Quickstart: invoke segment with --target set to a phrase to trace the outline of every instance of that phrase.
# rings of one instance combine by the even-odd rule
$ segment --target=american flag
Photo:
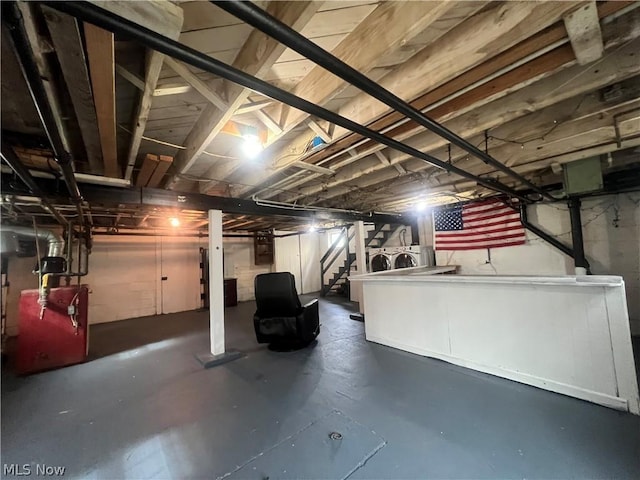
[[[521,223],[519,213],[499,200],[488,200],[434,210],[435,249],[440,250],[462,250],[485,249],[525,244],[525,231]]]

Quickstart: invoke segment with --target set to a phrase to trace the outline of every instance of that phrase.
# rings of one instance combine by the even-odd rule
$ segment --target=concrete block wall
[[[238,301],[246,301],[255,299],[254,288],[254,279],[256,275],[263,273],[268,273],[272,271],[273,265],[255,265],[254,258],[254,242],[253,238],[224,238],[223,243],[224,273],[225,278],[237,278],[237,287]]]
[[[635,192],[584,199],[582,203],[582,217],[585,252],[594,274],[607,274],[623,276],[625,283],[631,327],[634,334],[640,335],[640,193]],[[438,265],[460,265],[460,274],[533,275],[572,275],[574,271],[574,261],[527,230],[527,241],[526,245],[492,249],[489,256],[487,250],[455,251],[436,251],[436,261]],[[535,205],[529,208],[529,217],[532,223],[536,224],[568,245],[571,245],[570,221],[565,203]]]

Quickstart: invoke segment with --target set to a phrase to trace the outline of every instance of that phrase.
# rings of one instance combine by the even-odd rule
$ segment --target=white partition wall
[[[367,340],[418,354],[441,359],[459,365],[640,415],[640,408],[623,279],[611,276],[550,277],[446,276],[395,275],[362,277]]]

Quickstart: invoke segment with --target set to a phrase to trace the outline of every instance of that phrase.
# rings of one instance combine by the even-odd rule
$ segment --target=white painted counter
[[[459,365],[640,415],[640,408],[623,279],[615,276],[543,277],[433,275],[434,271],[399,271],[350,277],[351,282],[361,282],[363,289],[363,305],[367,340],[426,356],[437,358]]]

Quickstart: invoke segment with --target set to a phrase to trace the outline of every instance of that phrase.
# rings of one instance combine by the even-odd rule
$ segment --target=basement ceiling
[[[640,2],[609,1],[601,2],[412,2],[330,1],[322,2],[257,2],[268,12],[537,185],[561,184],[563,163],[601,155],[604,173],[640,169],[640,60]],[[133,186],[300,205],[365,211],[408,212],[419,203],[440,204],[495,194],[485,187],[248,90],[213,75],[148,50],[129,39],[93,29],[67,15],[38,5],[20,4],[36,57],[49,85],[78,172],[129,180]],[[169,2],[97,3],[111,11],[326,108],[469,172],[520,189],[524,186],[415,123],[209,2]],[[30,169],[56,172],[56,166],[3,28],[2,57],[2,129],[20,158]],[[90,206],[98,226],[129,228],[154,224],[154,214],[124,205]],[[307,221],[229,215],[226,230],[290,229]],[[259,136],[265,149],[254,159],[242,149],[247,133]],[[205,217],[189,217],[195,227]]]

